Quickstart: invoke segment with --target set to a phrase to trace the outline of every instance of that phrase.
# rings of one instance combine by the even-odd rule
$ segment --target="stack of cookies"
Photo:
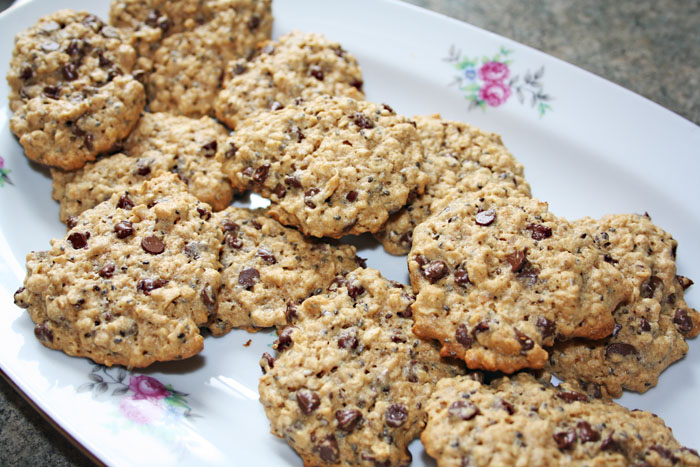
[[[644,215],[613,215],[569,221],[550,212],[547,203],[533,198],[523,168],[495,134],[435,115],[406,118],[388,106],[364,100],[362,75],[356,59],[340,45],[318,34],[293,32],[271,42],[272,17],[270,0],[113,0],[109,25],[87,13],[64,10],[43,18],[17,37],[8,79],[11,89],[12,128],[29,158],[52,168],[53,193],[68,231],[47,250],[28,254],[25,284],[15,293],[15,303],[29,311],[37,338],[48,347],[105,364],[132,368],[193,356],[204,348],[203,328],[220,337],[234,329],[277,328],[276,355],[263,354],[260,397],[274,434],[285,439],[307,465],[408,465],[408,442],[420,436],[428,453],[442,465],[610,463],[664,465],[678,463],[700,465],[699,454],[680,445],[661,420],[646,412],[629,411],[611,401],[625,389],[643,392],[656,384],[661,371],[687,353],[686,339],[700,334],[700,314],[685,304],[682,293],[693,281],[676,274],[676,241]],[[334,239],[371,232],[389,254],[407,255],[411,286],[387,280],[358,257],[355,248]],[[230,207],[234,195],[252,191],[270,200],[268,210]],[[552,373],[566,382],[556,387],[549,382]]]

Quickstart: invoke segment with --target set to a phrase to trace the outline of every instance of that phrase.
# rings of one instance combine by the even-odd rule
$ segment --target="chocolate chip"
[[[620,262],[619,261],[614,259],[610,254],[605,254],[603,258],[605,262],[612,264],[616,264]]]
[[[337,442],[335,438],[332,434],[328,434],[323,440],[320,444],[316,445],[314,449],[319,453],[319,455],[323,461],[330,464],[335,464],[338,460],[339,454],[339,448]]]
[[[240,228],[239,224],[229,219],[224,219],[221,223],[222,229],[224,233],[230,232],[234,233],[238,231]]]
[[[230,158],[234,157],[237,152],[238,148],[232,143],[229,143],[230,147],[224,154],[225,158]]]
[[[552,228],[548,227],[541,224],[534,224],[530,223],[526,228],[531,234],[531,238],[538,241],[548,238],[552,236]]]
[[[505,259],[507,260],[511,267],[511,271],[516,273],[520,271],[524,266],[526,262],[526,251],[516,251],[516,252],[506,255]]]
[[[294,188],[301,188],[302,186],[301,182],[295,177],[293,176],[289,176],[285,178],[285,183],[290,186]]]
[[[364,269],[367,268],[366,258],[362,258],[362,257],[356,255],[354,259],[355,263],[360,267]]]
[[[72,81],[78,78],[77,70],[77,67],[72,63],[67,63],[62,69],[62,74],[65,79],[69,81]]]
[[[88,236],[80,232],[75,232],[69,235],[67,239],[74,249],[81,249],[87,247],[87,242]]]
[[[346,286],[347,285],[347,281],[345,277],[341,275],[339,275],[335,277],[334,278],[329,285],[328,290],[337,290],[337,288]]]
[[[43,89],[43,94],[47,97],[54,99],[59,99],[60,91],[60,87],[58,86],[53,86],[49,85],[51,86],[45,86]]]
[[[352,330],[347,330],[342,333],[338,339],[338,347],[345,349],[356,349],[358,345],[358,340],[356,336],[356,331]]]
[[[93,139],[94,139],[92,134],[89,134],[85,136],[84,141],[85,146],[88,150],[92,151],[94,148],[93,143]],[[150,168],[149,171],[150,173]]]
[[[515,413],[515,409],[512,404],[502,399],[501,398],[497,404],[497,407],[507,411],[509,415],[513,415]]]
[[[644,318],[641,318],[640,323],[640,327],[639,325],[640,332],[647,332],[651,331],[651,326],[649,322]]]
[[[496,217],[496,213],[494,209],[488,209],[490,210],[481,211],[476,214],[475,219],[476,224],[483,226],[487,226],[493,223]]]
[[[275,257],[271,251],[265,248],[261,248],[257,251],[255,256],[259,257],[264,261],[269,264],[276,264],[277,262],[276,258]]]
[[[196,209],[196,210],[200,217],[208,221],[211,217],[211,212],[203,207],[199,206]]]
[[[573,391],[564,391],[556,393],[556,396],[566,402],[571,403],[576,401],[583,402],[588,402],[589,398],[585,394]]]
[[[34,334],[37,339],[41,341],[48,342],[53,342],[54,336],[52,331],[48,327],[45,322],[41,324],[37,324],[34,329]]]
[[[165,249],[165,245],[162,240],[155,236],[149,236],[142,239],[141,243],[141,247],[147,252],[151,254],[156,255],[162,253]]]
[[[335,417],[338,422],[338,427],[343,430],[349,432],[353,431],[358,424],[362,419],[362,415],[360,411],[355,409],[346,409],[342,410],[335,411]]]
[[[134,203],[129,196],[125,193],[126,194],[121,195],[119,199],[117,204],[117,208],[128,210],[132,209],[134,207]]]
[[[656,290],[659,289],[663,290],[663,280],[656,276],[651,276],[650,278],[642,283],[640,287],[640,294],[642,298],[652,298],[654,295]]]
[[[246,72],[247,68],[245,64],[239,62],[234,65],[232,69],[232,74],[235,75],[240,75]]]
[[[576,440],[576,434],[572,428],[570,430],[554,433],[553,437],[559,449],[563,451],[571,449]]]
[[[137,291],[142,291],[145,295],[149,295],[152,290],[158,289],[164,287],[170,281],[161,279],[155,279],[145,278],[147,279],[142,279],[138,281],[137,286]]]
[[[422,267],[422,274],[432,285],[444,277],[449,273],[449,270],[446,263],[442,261],[438,260],[434,260]]]
[[[27,66],[22,71],[20,75],[20,78],[25,81],[31,79],[34,75],[34,73],[31,67]]]
[[[202,146],[202,150],[205,157],[209,158],[214,156],[216,153],[218,145],[218,141],[214,140],[208,143],[207,143]]]
[[[321,67],[317,65],[311,65],[309,68],[309,74],[315,78],[320,81],[323,81],[324,77],[324,73]]]
[[[469,334],[468,327],[463,323],[458,325],[455,334],[455,340],[460,344],[465,347],[469,348],[472,343],[472,339]]]
[[[392,114],[395,114],[395,112],[393,108],[387,104],[385,103],[383,103],[381,104],[383,108]]]
[[[618,354],[622,356],[637,355],[638,351],[633,345],[625,343],[614,343],[607,346],[605,353],[607,359],[613,354]]]
[[[258,270],[252,267],[248,267],[243,269],[242,269],[239,275],[238,283],[247,289],[251,289],[255,285],[259,279],[260,275]]]
[[[356,200],[358,196],[358,192],[354,190],[351,191],[346,194],[346,199],[351,202],[357,201]]]
[[[467,285],[471,283],[469,279],[468,273],[466,270],[462,269],[456,269],[454,273],[454,280],[456,284],[461,286],[463,287],[467,287]]]
[[[274,340],[273,346],[278,352],[282,352],[291,346],[293,342],[291,335],[294,329],[294,326],[287,326],[281,330],[278,335],[278,339]]]
[[[262,228],[262,224],[260,224],[257,220],[253,219],[250,222],[253,227],[257,230],[261,230]]]
[[[283,109],[284,107],[281,103],[277,101],[273,101],[270,105],[270,109],[271,111],[275,111]]]
[[[602,441],[600,448],[603,451],[614,451],[622,453],[625,451],[619,442],[613,438],[612,433]]]
[[[239,249],[241,248],[243,244],[241,239],[237,237],[235,233],[229,233],[225,234],[224,239],[225,244],[231,248],[235,249]]]
[[[86,132],[79,127],[77,123],[76,124],[72,124],[72,122],[67,122],[67,124],[70,124],[71,128],[71,133],[76,136],[79,137],[85,136]]]
[[[580,438],[583,443],[590,442],[594,442],[599,440],[600,436],[599,432],[595,431],[588,422],[584,421],[579,421],[577,424],[578,437]]]
[[[685,309],[681,308],[677,308],[674,314],[673,322],[682,334],[686,334],[693,330],[694,325],[692,320]]]
[[[100,277],[104,278],[108,278],[112,277],[116,267],[115,264],[110,262],[106,264],[100,269],[99,273],[98,273]]]
[[[386,410],[385,415],[385,422],[389,427],[396,428],[401,426],[407,419],[408,415],[408,411],[405,405],[398,403],[394,403]]]
[[[69,230],[75,227],[78,223],[78,218],[75,216],[71,216],[66,220],[66,224]]]
[[[406,338],[398,334],[396,334],[391,337],[391,341],[395,343],[406,343]]]
[[[150,11],[146,17],[144,21],[145,24],[152,27],[156,27],[157,21],[158,19],[161,15],[159,11],[160,10],[155,9],[151,11]]]
[[[212,310],[216,307],[216,295],[213,289],[210,285],[205,285],[207,286],[203,287],[200,293],[200,298],[202,302],[206,307],[207,309]]]
[[[407,232],[400,236],[399,241],[398,239],[399,244],[406,248],[410,249],[410,248],[412,244],[412,231],[408,232]]]
[[[292,125],[288,131],[293,137],[297,142],[301,142],[305,137],[305,136],[299,127],[295,125]]]
[[[268,176],[271,165],[269,163],[265,163],[254,170],[252,177],[255,182],[260,183],[264,183]]]
[[[478,407],[472,403],[468,401],[458,400],[451,404],[448,410],[449,415],[452,417],[467,421],[470,420],[480,413]]]
[[[540,331],[543,338],[549,337],[555,334],[556,326],[554,322],[547,319],[543,317],[538,317],[536,321],[536,326]]]
[[[532,349],[534,346],[534,342],[530,337],[516,329],[515,330],[516,338],[521,346],[521,352],[525,352]]]
[[[361,91],[362,90],[363,82],[362,80],[358,79],[353,79],[350,83],[350,85]]]
[[[489,330],[489,325],[488,320],[486,320],[478,323],[471,332],[472,336],[476,336],[479,333],[484,332]]]
[[[68,46],[65,50],[68,55],[75,56],[82,53],[82,50],[84,46],[84,42],[79,39],[75,38],[70,41],[70,42]]]
[[[273,190],[273,192],[277,197],[279,199],[283,199],[286,195],[286,190],[284,186],[282,184],[278,183]]]
[[[134,232],[133,226],[131,222],[125,220],[121,221],[114,226],[114,231],[116,234],[117,238],[122,239],[126,238],[132,235]]]
[[[673,455],[673,453],[669,450],[659,445],[655,445],[649,448],[649,449],[654,451],[658,453],[662,458],[669,460],[674,464],[680,461],[679,460],[679,459]]]
[[[252,15],[247,22],[247,26],[248,30],[252,32],[256,30],[260,25],[261,21],[260,17],[256,15]]]
[[[354,300],[359,296],[365,293],[365,289],[362,285],[356,284],[349,284],[347,287],[347,291],[349,296]]]
[[[82,24],[90,28],[95,32],[99,31],[103,28],[104,24],[99,18],[91,14],[89,14],[82,20]]]
[[[296,392],[296,399],[298,404],[300,408],[304,414],[308,415],[318,408],[320,405],[320,398],[317,392],[311,391],[307,389],[301,389]]]
[[[298,317],[297,312],[296,306],[290,301],[288,301],[286,305],[285,316],[287,323],[291,323]]]
[[[99,66],[103,68],[111,66],[113,64],[111,60],[110,60],[104,56],[104,52],[101,50],[97,50],[97,54],[98,58]]]
[[[334,53],[339,57],[341,58],[345,55],[345,51],[341,46],[337,46],[333,48]]]
[[[684,291],[694,284],[694,282],[690,279],[684,276],[678,275],[676,275],[676,278]]]
[[[263,352],[262,359],[264,359],[270,369],[274,368],[274,363],[275,359],[267,352]],[[266,372],[264,367],[262,367],[263,371],[263,374],[267,373]]]
[[[316,205],[310,198],[316,195],[316,194],[320,193],[320,189],[318,188],[311,188],[304,193],[305,197],[304,201],[306,206],[313,209],[316,208]]]
[[[411,305],[408,305],[404,311],[397,312],[397,316],[404,319],[410,319],[412,316],[412,312]]]
[[[352,118],[354,122],[359,128],[364,129],[369,129],[374,128],[375,125],[373,121],[360,112],[356,112]]]

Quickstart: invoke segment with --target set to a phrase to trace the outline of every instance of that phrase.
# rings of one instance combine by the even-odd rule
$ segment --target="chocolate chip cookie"
[[[43,345],[76,356],[84,356],[107,366],[117,364],[129,367],[144,367],[154,362],[187,358],[200,352],[204,343],[198,329],[215,313],[218,293],[221,282],[218,257],[222,236],[221,230],[210,219],[210,207],[194,198],[174,174],[163,174],[128,192],[116,193],[107,201],[79,215],[64,238],[53,240],[51,250],[31,253],[27,256],[27,277],[15,296],[15,304],[28,310],[36,325],[34,332]]]
[[[231,202],[233,190],[227,177],[223,175],[220,164],[214,157],[218,147],[227,139],[228,131],[209,116],[196,119],[162,113],[145,113],[123,145],[124,154],[115,154],[87,164],[79,170],[71,172],[52,169],[53,187],[52,197],[60,202],[60,217],[63,222],[110,198],[113,194],[129,190],[145,181],[165,172],[175,172],[187,186],[189,191],[199,199],[211,205],[217,211],[226,208]]]
[[[426,220],[416,228],[408,259],[411,282],[418,298],[413,306],[416,334],[421,337],[439,339],[442,344],[442,354],[463,358],[469,367],[510,372],[523,368],[542,368],[549,356],[543,347],[553,345],[555,337],[575,337],[604,338],[614,330],[612,312],[630,293],[619,270],[604,260],[604,256],[591,235],[583,236],[568,222],[549,213],[547,204],[514,192],[512,184],[489,184],[479,191],[466,194]]]
[[[374,235],[389,254],[402,255],[409,253],[414,228],[428,217],[436,208],[432,206],[434,202],[446,203],[464,193],[481,189],[487,184],[498,181],[512,184],[514,191],[519,192],[526,196],[531,196],[529,185],[525,179],[523,167],[512,155],[503,144],[499,135],[486,132],[465,123],[441,119],[439,115],[413,117],[426,154],[424,170],[428,176],[424,194],[412,197],[404,208],[389,218],[382,231]]]
[[[675,258],[677,243],[669,234],[653,224],[646,215],[608,215],[599,220],[583,219],[575,223],[588,232],[604,252],[606,261],[618,269],[632,288],[632,294],[627,303],[623,303],[614,311],[615,327],[611,336],[599,341],[575,340],[557,343],[550,352],[549,364],[551,371],[560,378],[578,380],[594,391],[601,389],[613,397],[621,397],[623,389],[643,392],[656,385],[658,377],[663,370],[687,353],[689,347],[684,339],[694,337],[700,332],[700,313],[687,306],[683,298],[684,289],[693,282],[676,275]]]
[[[362,90],[362,75],[357,61],[353,55],[346,51],[336,42],[330,41],[320,34],[294,31],[281,37],[276,41],[262,45],[260,54],[250,61],[243,59],[232,61],[226,69],[223,87],[216,100],[215,107],[217,118],[232,128],[236,128],[239,123],[260,110],[278,110],[291,103],[297,98],[308,99],[321,94],[348,96],[357,99],[365,99]]]
[[[697,452],[682,446],[674,438],[670,428],[654,414],[643,411],[632,411],[615,403],[592,399],[583,393],[542,383],[529,374],[522,373],[510,378],[504,377],[488,385],[463,377],[441,380],[426,406],[429,420],[421,439],[429,455],[435,458],[440,466],[535,465],[644,465],[667,466],[674,464],[698,466],[700,462]]]
[[[319,237],[326,236],[337,238],[344,235],[379,231],[390,214],[398,211],[406,202],[411,192],[422,193],[426,178],[421,169],[424,160],[423,149],[412,121],[395,113],[390,107],[344,97],[319,96],[311,100],[292,104],[280,110],[260,113],[242,123],[219,154],[224,172],[238,189],[250,188],[271,200],[269,214],[284,224],[297,227],[306,235]]]
[[[294,229],[285,227],[262,212],[241,208],[232,207],[215,214],[214,220],[221,228],[224,235],[220,257],[223,286],[219,295],[217,312],[208,326],[214,335],[226,334],[233,326],[251,329],[275,326],[282,327],[295,321],[297,306],[307,297],[324,292],[336,277],[342,277],[359,266],[354,247],[349,245],[334,245],[305,238],[301,233]]]
[[[328,465],[340,462],[347,465],[405,465],[411,460],[406,445],[422,431],[426,418],[424,406],[437,381],[442,378],[464,373],[462,367],[442,362],[438,351],[428,343],[417,338],[411,331],[410,307],[413,297],[405,286],[385,280],[375,269],[359,269],[336,281],[332,290],[308,299],[298,307],[298,323],[282,330],[276,343],[278,354],[276,360],[266,353],[261,363],[266,374],[260,380],[260,400],[270,421],[272,433],[285,439],[302,457],[305,465]]]
[[[33,26],[17,35],[7,78],[10,88],[9,102],[13,115],[10,121],[10,128],[24,148],[27,157],[40,163],[68,170],[78,169],[101,154],[107,152],[129,133],[136,123],[145,104],[144,87],[130,75],[136,59],[136,53],[115,28],[105,25],[100,19],[89,13],[62,10],[42,18]]]

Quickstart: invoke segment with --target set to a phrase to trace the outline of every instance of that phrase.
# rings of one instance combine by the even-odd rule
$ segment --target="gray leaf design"
[[[97,384],[94,389],[94,393],[97,395],[101,394],[107,391],[108,387],[108,384],[104,382]]]
[[[120,396],[126,394],[128,391],[128,387],[124,386],[121,386],[113,390],[112,395],[113,396]]]
[[[535,78],[533,79],[538,80],[543,76],[544,72],[544,66],[542,66],[535,72],[534,77]]]
[[[535,106],[537,102],[537,98],[535,93],[532,94],[531,103],[531,107],[533,107]]]
[[[478,106],[478,105],[476,100],[471,100],[469,104],[468,110],[472,110]]]
[[[88,375],[89,379],[97,383],[101,383],[104,381],[102,377],[103,376],[98,375],[94,373],[92,373]]]
[[[81,393],[91,391],[95,385],[95,383],[85,383],[81,385],[76,389],[76,392]]]
[[[532,76],[529,71],[525,74],[524,79],[525,83],[530,84],[532,84],[533,81]]]
[[[103,367],[100,365],[94,365],[92,368],[91,372],[94,373],[99,372]]]
[[[123,368],[119,368],[117,376],[117,380],[118,382],[122,382],[126,377],[127,375],[127,371]]]
[[[516,93],[519,101],[522,105],[524,102],[524,97],[523,92],[521,87],[517,87],[516,89]]]
[[[552,98],[548,95],[543,93],[538,93],[537,96],[538,99],[542,101],[548,101]]]

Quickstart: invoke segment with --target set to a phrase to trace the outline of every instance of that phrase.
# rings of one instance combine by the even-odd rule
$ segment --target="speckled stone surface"
[[[528,45],[590,71],[646,97],[700,125],[700,36],[697,32],[700,24],[700,2],[675,0],[534,0],[409,0],[409,2],[470,23]],[[45,420],[0,377],[0,466],[27,465],[80,466],[93,463]],[[0,11],[12,2],[0,0]]]

